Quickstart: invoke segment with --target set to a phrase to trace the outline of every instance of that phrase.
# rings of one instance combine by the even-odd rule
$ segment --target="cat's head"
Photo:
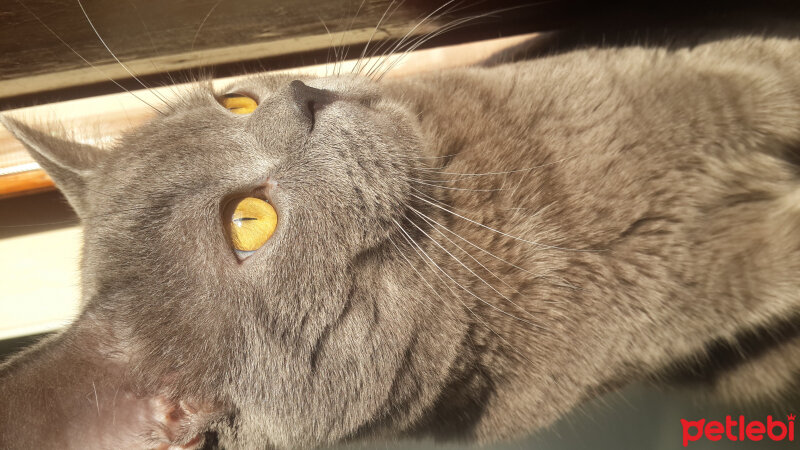
[[[83,279],[87,318],[110,325],[108,344],[129,363],[129,373],[148,391],[166,389],[171,396],[223,403],[237,416],[239,429],[257,429],[261,438],[280,445],[311,444],[334,441],[396,413],[396,403],[406,401],[406,408],[421,408],[435,399],[461,342],[463,327],[453,316],[431,314],[430,293],[420,294],[422,285],[409,283],[411,271],[399,249],[404,248],[396,223],[402,221],[411,199],[409,181],[424,142],[415,117],[407,107],[383,95],[378,84],[357,78],[328,78],[297,81],[288,76],[254,77],[219,93],[203,86],[181,98],[147,124],[123,136],[111,149],[101,150],[49,135],[10,119],[4,121],[63,190],[84,224]],[[231,204],[245,197],[257,197],[274,205],[278,218],[274,234],[261,248],[244,257],[234,250],[229,229]],[[236,114],[219,102],[228,92],[256,100],[258,107],[246,114]]]

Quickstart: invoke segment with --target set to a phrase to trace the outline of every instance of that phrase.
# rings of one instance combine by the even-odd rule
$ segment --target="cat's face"
[[[290,85],[291,77],[261,77],[232,87],[226,91],[244,93],[260,102],[255,112],[241,116],[225,109],[217,100],[221,94],[202,89],[189,95],[170,112],[124,138],[87,179],[85,193],[89,209],[82,214],[88,225],[87,254],[100,253],[104,270],[113,269],[115,254],[124,262],[143,254],[152,261],[154,246],[159,246],[156,260],[179,259],[170,270],[199,270],[209,266],[238,275],[278,270],[288,257],[345,261],[381,242],[392,219],[401,218],[409,188],[406,180],[421,142],[412,120],[401,106],[382,100],[375,88],[362,80],[313,80],[330,98],[324,101],[298,100]],[[262,197],[274,205],[279,215],[278,229],[268,244],[247,258],[236,258],[226,228],[225,206],[246,196]],[[89,275],[102,278],[102,270]]]
[[[346,78],[305,80],[308,86],[324,90],[329,99],[310,106],[293,92],[289,77],[260,77],[218,93],[199,88],[166,114],[128,135],[85,177],[82,192],[74,193],[85,205],[84,294],[90,313],[111,324],[135,375],[148,389],[159,390],[166,384],[175,396],[225,404],[245,422],[252,422],[271,442],[289,445],[335,440],[379,416],[402,381],[404,366],[431,366],[432,378],[441,379],[458,339],[439,316],[432,325],[429,311],[409,304],[401,281],[392,277],[390,236],[404,215],[409,195],[408,177],[422,143],[414,118],[400,105],[386,99],[370,81]],[[265,245],[245,259],[236,256],[225,224],[230,220],[228,204],[247,196],[267,199],[278,211],[277,229]],[[218,98],[227,92],[243,93],[259,101],[256,111],[245,115],[234,114],[219,104]],[[406,361],[413,344],[430,347],[419,364]],[[430,329],[431,338],[414,336],[422,331]]]

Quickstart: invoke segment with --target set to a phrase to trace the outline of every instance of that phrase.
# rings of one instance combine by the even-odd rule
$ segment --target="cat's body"
[[[746,38],[716,41],[691,49],[590,49],[497,67],[459,69],[376,83],[350,78],[304,80],[307,85],[333,92],[333,99],[290,85],[291,77],[259,78],[231,89],[258,98],[260,107],[250,116],[234,116],[219,105],[213,93],[199,90],[162,117],[126,136],[109,155],[45,136],[13,121],[6,121],[67,194],[86,224],[83,276],[86,311],[68,331],[2,367],[0,434],[4,448],[85,446],[141,446],[140,433],[165,442],[187,443],[211,429],[225,448],[308,447],[356,438],[430,434],[488,441],[522,434],[551,423],[584,400],[632,381],[662,378],[668,369],[702,359],[711,344],[736,343],[743,333],[796,324],[800,301],[800,40]],[[781,394],[796,382],[800,346],[794,332],[714,380],[720,393],[739,397]],[[278,209],[279,225],[274,237],[252,257],[238,262],[226,238],[223,213],[226,201],[255,191],[267,197]],[[154,420],[157,411],[172,411],[170,419]]]

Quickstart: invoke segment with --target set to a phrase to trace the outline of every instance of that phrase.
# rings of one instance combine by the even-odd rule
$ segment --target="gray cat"
[[[484,442],[518,436],[550,424],[586,400],[634,381],[670,381],[714,361],[715,350],[739,347],[744,340],[760,342],[704,372],[710,392],[732,399],[778,398],[796,385],[800,361],[800,141],[800,40],[746,37],[713,41],[691,48],[637,47],[575,50],[529,61],[452,70],[393,80],[349,76],[297,80],[284,76],[256,77],[216,93],[204,85],[105,151],[39,131],[9,117],[2,120],[57,183],[84,222],[83,313],[68,329],[12,359],[0,369],[0,448],[191,448],[213,444],[226,448],[313,447],[360,439],[430,436]],[[243,198],[257,198],[277,211],[277,229],[257,251],[233,248],[231,208]],[[258,102],[256,109],[240,115],[222,105],[228,93]]]

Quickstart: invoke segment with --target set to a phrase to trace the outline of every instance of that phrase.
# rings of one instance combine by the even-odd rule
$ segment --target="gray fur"
[[[261,101],[252,116],[230,115],[202,85],[163,116],[124,136],[108,154],[55,141],[8,117],[3,120],[58,182],[82,218],[85,238],[82,270],[85,310],[70,328],[0,368],[0,434],[4,448],[64,448],[64,439],[81,448],[106,442],[185,442],[211,429],[225,448],[312,447],[355,439],[429,435],[483,442],[518,436],[547,425],[597,394],[637,380],[666,380],[669,372],[703,358],[714,344],[736,345],[742,334],[779,323],[797,324],[800,300],[800,40],[739,37],[670,51],[658,48],[584,49],[514,64],[458,69],[381,82],[351,77],[305,80],[309,85],[335,92],[338,100],[317,111],[313,129],[292,101],[288,77],[257,77],[230,90],[249,92]],[[707,381],[719,395],[754,398],[779,395],[796,385],[800,348],[797,337],[772,342],[769,348]],[[261,188],[268,176],[279,183],[270,193],[280,215],[276,234],[258,253],[239,264],[226,238],[221,211],[227,200]],[[129,431],[106,427],[109,414],[130,414]],[[160,423],[149,417],[161,407],[180,411],[177,420]],[[69,158],[81,151],[80,164]]]

